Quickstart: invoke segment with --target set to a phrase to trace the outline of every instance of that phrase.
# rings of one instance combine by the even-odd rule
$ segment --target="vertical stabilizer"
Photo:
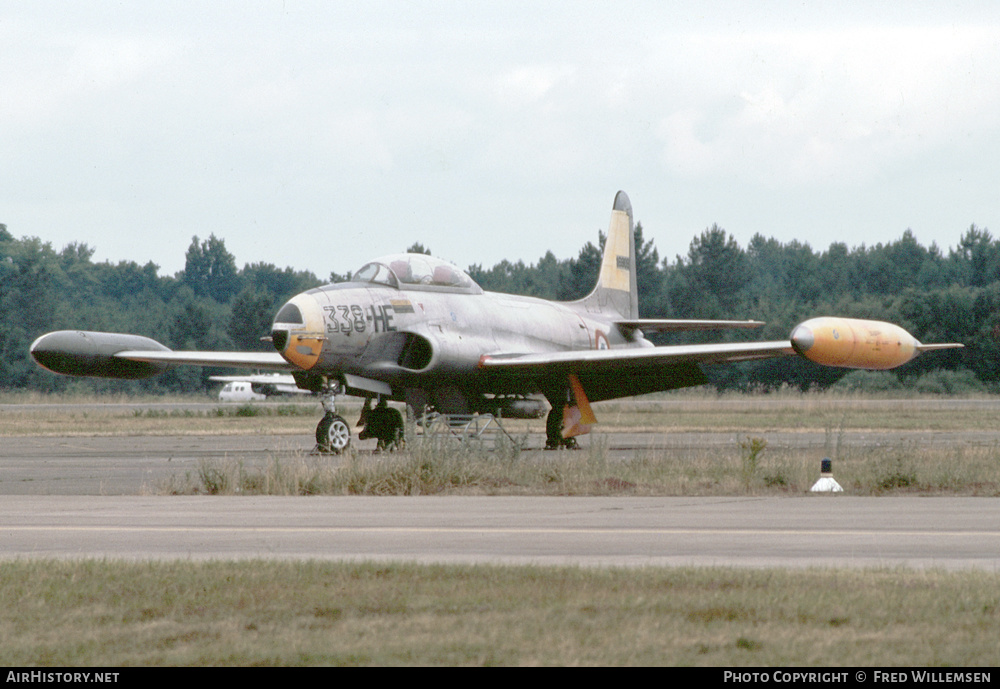
[[[595,288],[589,296],[579,302],[588,312],[597,313],[628,319],[638,318],[638,301],[633,217],[631,205],[627,194],[620,190],[616,195],[614,202],[597,283]]]

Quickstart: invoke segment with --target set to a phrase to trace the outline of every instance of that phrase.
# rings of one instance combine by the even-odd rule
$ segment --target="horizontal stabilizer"
[[[750,320],[702,320],[680,319],[632,319],[615,321],[615,325],[624,331],[632,331],[637,329],[647,332],[680,332],[710,330],[739,329],[756,329],[764,326],[765,322]]]

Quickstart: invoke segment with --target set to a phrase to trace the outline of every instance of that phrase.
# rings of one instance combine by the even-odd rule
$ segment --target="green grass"
[[[146,563],[42,560],[6,562],[0,575],[0,663],[10,666],[251,665],[704,665],[709,666],[868,665],[995,665],[1000,655],[1000,573],[884,570],[840,571],[795,571],[692,568],[607,569],[389,564],[286,563],[269,561]]]

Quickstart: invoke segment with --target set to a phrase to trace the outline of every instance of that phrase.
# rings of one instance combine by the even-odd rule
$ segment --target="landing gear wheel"
[[[338,454],[342,452],[349,446],[351,437],[350,427],[344,418],[335,414],[327,413],[320,421],[316,429],[316,442],[320,452]]]
[[[367,411],[363,418],[364,422],[364,428],[359,435],[359,439],[377,438],[377,450],[391,450],[401,449],[403,445],[404,426],[402,416],[399,410],[381,405]]]
[[[563,440],[561,434],[563,418],[563,412],[561,407],[553,404],[546,421],[546,434],[547,436],[545,450],[555,450],[560,448]]]

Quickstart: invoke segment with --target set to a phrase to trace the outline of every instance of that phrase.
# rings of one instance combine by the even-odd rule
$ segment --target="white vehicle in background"
[[[310,392],[297,387],[293,377],[288,374],[254,374],[245,376],[211,376],[210,380],[225,382],[226,384],[219,393],[219,400],[229,402],[243,402],[262,401],[273,395],[298,394],[311,394]]]
[[[262,393],[255,392],[251,383],[247,381],[235,381],[226,383],[220,391],[219,396],[220,401],[227,402],[244,402],[261,401],[266,400],[267,396]]]

